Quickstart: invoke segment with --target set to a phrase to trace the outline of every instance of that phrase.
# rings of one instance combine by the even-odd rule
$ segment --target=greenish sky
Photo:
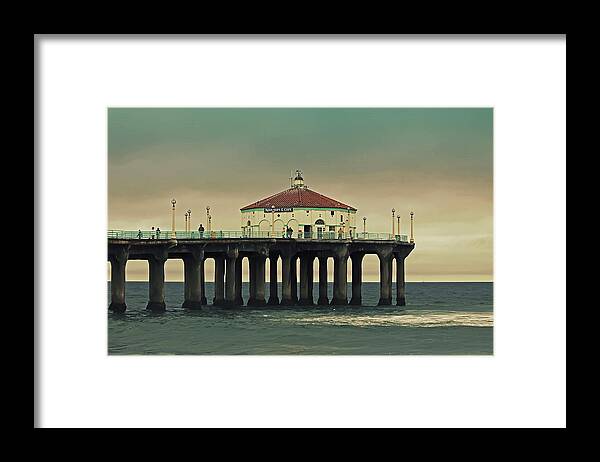
[[[416,248],[407,260],[407,281],[491,281],[493,268],[493,108],[109,108],[108,113],[108,221],[110,229],[148,229],[153,225],[165,230],[170,229],[170,199],[176,197],[178,207],[178,228],[183,230],[185,209],[191,208],[194,228],[205,221],[205,207],[210,204],[214,229],[239,230],[239,208],[288,187],[291,170],[302,169],[307,186],[314,190],[356,207],[360,216],[367,216],[367,231],[391,232],[391,208],[399,211],[403,221],[403,233],[408,231],[409,210],[414,210]],[[146,263],[128,262],[128,280],[147,279]],[[364,263],[365,280],[377,280],[378,266],[376,257],[366,257]],[[168,261],[167,280],[182,280],[182,263]]]

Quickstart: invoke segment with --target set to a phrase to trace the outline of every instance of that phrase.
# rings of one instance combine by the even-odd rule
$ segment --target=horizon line
[[[478,280],[451,281],[446,280],[424,281],[425,280],[415,281],[408,281],[407,279],[406,283],[493,283],[493,280],[484,280],[486,281]],[[175,282],[182,283],[186,281],[182,280],[167,280],[165,279],[164,283],[171,282]],[[143,282],[148,283],[148,280],[127,280],[124,282]],[[363,279],[362,283],[379,283],[379,281],[364,281]],[[205,283],[214,283],[214,281],[205,281]],[[250,283],[246,280],[242,280],[243,283]],[[315,284],[319,282],[316,280],[312,282]],[[350,283],[353,281],[349,280],[346,282]],[[329,283],[333,283],[333,281],[326,281]],[[105,282],[111,282],[109,279]],[[391,283],[395,284],[396,280]],[[265,283],[269,283],[268,279]],[[282,283],[279,280],[278,283]]]

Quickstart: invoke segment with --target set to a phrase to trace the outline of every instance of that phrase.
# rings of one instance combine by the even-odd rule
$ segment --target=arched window
[[[325,225],[325,223],[322,219],[318,219],[317,221],[316,219],[315,225]]]

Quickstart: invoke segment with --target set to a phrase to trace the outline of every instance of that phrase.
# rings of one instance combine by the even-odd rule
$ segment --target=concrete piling
[[[317,304],[323,306],[328,305],[329,303],[327,291],[328,291],[327,280],[327,256],[318,256],[319,266],[319,294]]]
[[[312,291],[313,279],[313,266],[314,256],[307,254],[300,255],[300,297],[298,305],[309,306],[314,304]]]
[[[165,282],[164,271],[164,265],[167,259],[168,258],[158,255],[154,255],[148,258],[149,270],[149,300],[146,309],[155,312],[166,311],[166,306],[164,296],[164,286]]]
[[[278,273],[277,269],[278,255],[276,254],[269,254],[270,268],[270,279],[269,288],[270,286],[269,294],[268,305],[279,305],[278,288]]]
[[[281,305],[287,306],[295,304],[292,298],[292,270],[291,263],[292,259],[290,255],[281,254],[282,264],[282,294]]]
[[[232,307],[236,305],[236,280],[237,278],[236,269],[238,261],[238,253],[237,248],[233,250],[229,250],[226,255],[225,289],[225,306]]]
[[[298,285],[297,266],[298,256],[296,255],[292,255],[290,263],[291,267],[290,272],[291,292],[291,296],[292,304],[297,304],[299,299],[298,298]]]
[[[235,275],[235,298],[233,306],[243,306],[244,302],[242,295],[242,256],[238,256],[236,260]]]
[[[215,265],[214,288],[214,294],[213,304],[219,306],[224,305],[225,301],[224,281],[225,273],[225,259],[223,255],[219,255],[214,257]]]
[[[183,259],[184,267],[184,302],[182,306],[189,309],[200,309],[203,305],[202,300],[203,292],[202,288],[201,267],[203,266],[204,256],[202,251],[185,255]]]
[[[400,254],[396,254],[396,287],[397,291],[396,298],[396,306],[406,306],[405,283],[405,275],[404,262],[405,258]]]
[[[362,304],[362,294],[361,290],[362,286],[362,261],[365,254],[359,253],[351,254],[352,268],[352,294],[350,302],[350,305],[358,305],[358,306]]]
[[[207,305],[207,301],[205,287],[205,260],[204,255],[200,262],[200,295],[201,305]]]
[[[348,251],[346,247],[338,250],[334,256],[334,280],[333,297],[330,305],[342,306],[347,305],[347,269]]]
[[[261,254],[251,257],[250,276],[251,287],[250,292],[250,298],[248,302],[248,306],[253,306],[257,307],[266,305],[265,296],[265,272],[266,256]]]
[[[392,273],[392,253],[386,250],[381,251],[378,253],[380,261],[380,296],[378,305],[391,305],[392,301],[391,299]]]
[[[126,247],[122,247],[112,255],[108,256],[111,263],[111,302],[109,306],[109,310],[115,313],[122,313],[126,311],[126,303],[125,299],[126,285],[126,265],[128,257],[128,251]]]

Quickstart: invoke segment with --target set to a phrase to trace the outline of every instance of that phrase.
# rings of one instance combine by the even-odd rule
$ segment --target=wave
[[[493,327],[493,313],[489,312],[439,311],[423,310],[406,310],[400,313],[375,314],[363,315],[342,313],[338,314],[326,314],[314,316],[287,316],[280,318],[272,318],[271,322],[299,325],[307,325],[369,327],[403,326],[410,327]]]

